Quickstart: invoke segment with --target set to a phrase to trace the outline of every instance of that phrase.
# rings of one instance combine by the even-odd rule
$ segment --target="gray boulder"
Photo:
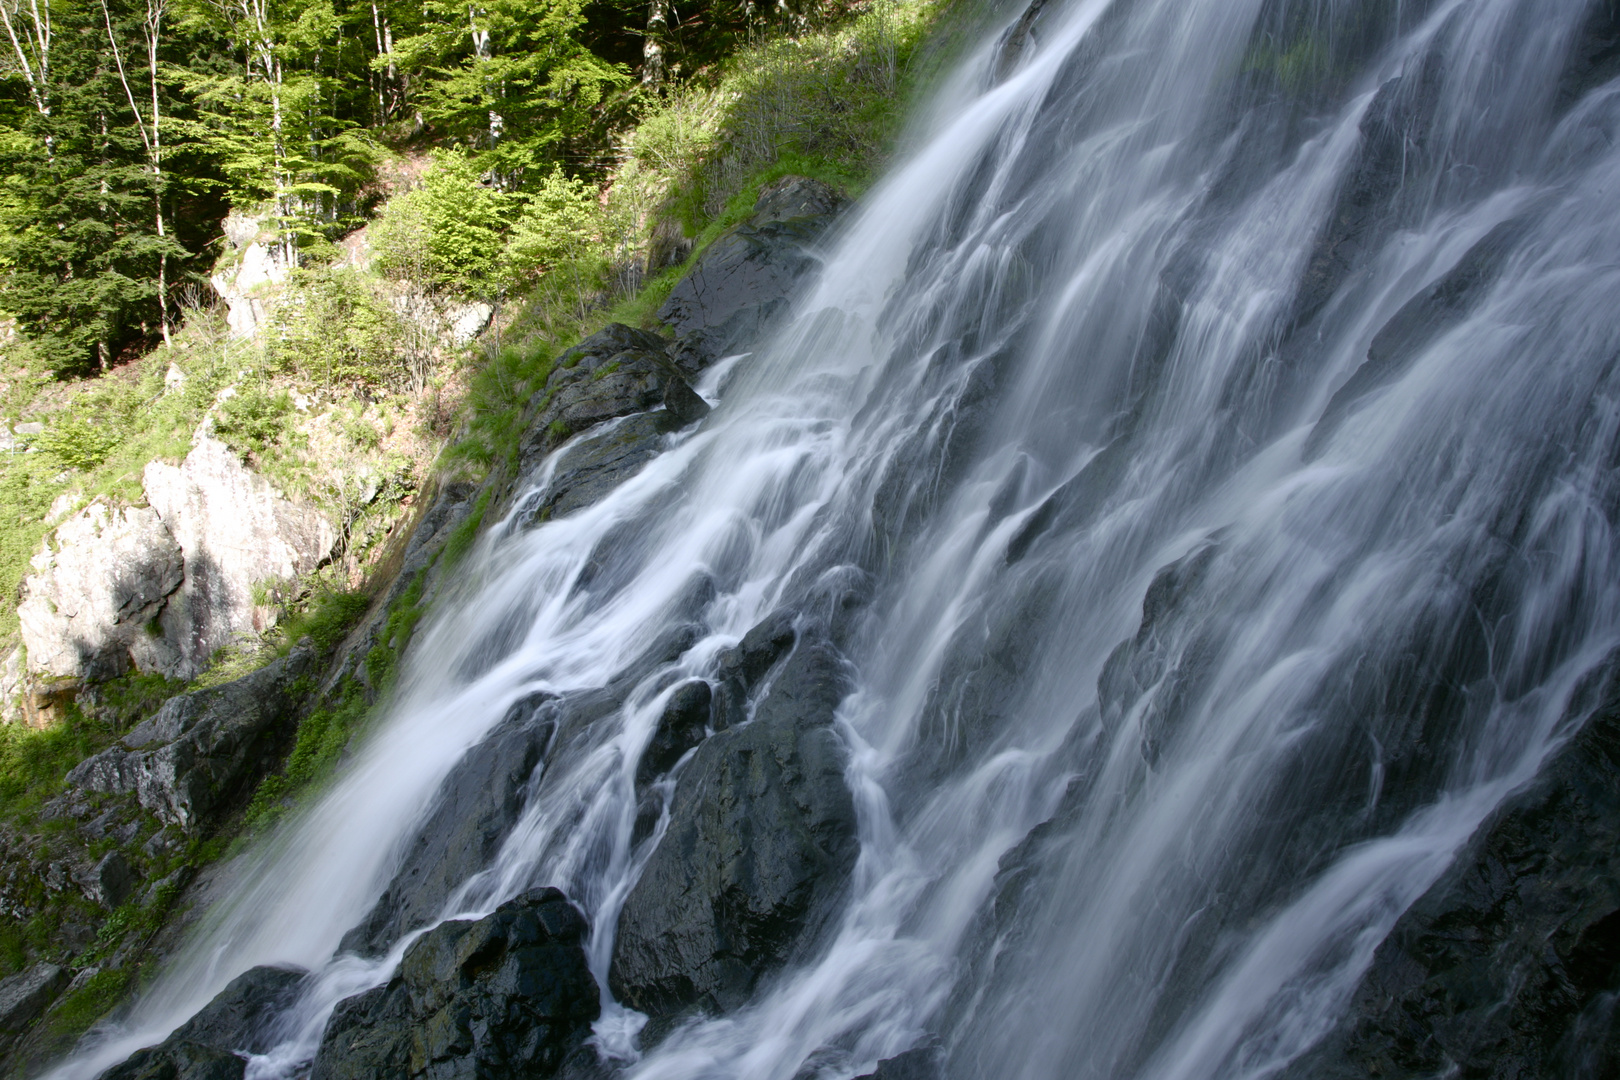
[[[550,481],[523,510],[524,520],[532,522],[561,517],[593,504],[635,473],[661,451],[664,435],[671,429],[670,418],[660,411],[631,416],[569,447],[556,462]]]
[[[670,342],[658,336],[620,324],[612,324],[560,355],[543,388],[531,400],[527,432],[520,446],[520,472],[527,473],[543,456],[573,436],[603,422],[665,406],[659,423],[664,431],[674,430],[703,417],[709,408],[685,381],[689,375],[670,357]]]
[[[195,834],[208,828],[242,796],[245,781],[261,772],[296,721],[315,659],[310,648],[298,648],[261,669],[227,684],[170,698],[152,717],[132,730],[116,745],[82,762],[67,774],[68,786],[109,795],[135,792],[140,804],[163,821]]]
[[[255,609],[253,587],[265,582],[294,580],[315,570],[329,555],[336,540],[335,527],[316,509],[284,499],[269,482],[246,468],[224,443],[202,435],[179,468],[155,461],[147,465],[142,478],[148,500],[184,554],[184,579],[159,616],[162,636],[145,635],[134,642],[133,654],[137,666],[182,679],[193,678],[208,665],[215,651],[238,637],[265,630],[267,614]]]
[[[823,640],[803,640],[778,671],[752,722],[715,735],[700,745],[676,787],[668,828],[621,912],[609,980],[616,998],[654,1016],[668,1016],[695,1007],[716,1013],[745,1002],[760,976],[779,965],[841,892],[858,853],[853,804],[843,778],[846,751],[832,727],[834,711],[851,686],[846,661]]]
[[[64,968],[48,963],[41,963],[0,982],[0,1035],[9,1037],[21,1033],[58,996],[70,979]]]
[[[242,1080],[246,1065],[245,1059],[227,1051],[192,1042],[176,1040],[138,1051],[123,1062],[110,1068],[101,1074],[98,1080]]]
[[[168,1042],[188,1042],[234,1052],[265,1053],[279,1041],[274,1026],[276,1016],[293,1003],[308,974],[303,968],[259,966],[240,974],[206,1006],[173,1033]]]
[[[99,903],[110,909],[119,906],[128,898],[140,881],[140,877],[121,852],[115,849],[102,858],[91,870],[85,883],[87,893]]]
[[[674,287],[657,315],[681,337],[692,336],[709,360],[749,345],[780,312],[784,311],[801,279],[818,264],[812,248],[845,201],[831,187],[803,177],[785,177],[761,192],[751,219],[721,235],[705,250],[690,273]]]
[[[327,1023],[311,1072],[311,1080],[502,1080],[549,1075],[583,1043],[600,1011],[599,993],[587,966],[583,945],[588,926],[558,889],[533,889],[480,920],[445,922],[410,945],[392,982],[340,1003]]]
[[[652,737],[639,760],[635,779],[637,787],[644,787],[657,777],[668,773],[686,753],[704,739],[711,719],[712,690],[707,682],[701,679],[691,679],[677,686],[671,694]]]
[[[854,1080],[939,1080],[943,1075],[940,1048],[934,1044],[909,1050],[890,1058],[880,1061],[873,1072],[854,1078]]]
[[[183,580],[182,551],[155,510],[144,508],[112,508],[98,499],[57,527],[55,552],[48,546],[33,559],[34,573],[24,578],[18,612],[29,666],[33,671],[55,676],[98,679],[116,676],[130,668],[132,650],[141,651],[148,626]]]

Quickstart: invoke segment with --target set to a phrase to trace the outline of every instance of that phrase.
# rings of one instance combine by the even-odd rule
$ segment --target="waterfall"
[[[118,1033],[59,1070],[83,1078],[168,1032],[248,966],[290,961],[318,973],[249,1077],[287,1077],[311,1057],[335,1002],[387,978],[410,939],[376,959],[335,952],[385,887],[448,770],[516,704],[538,691],[575,695],[630,677],[635,685],[536,772],[523,816],[491,864],[456,890],[442,916],[481,914],[533,884],[559,886],[590,918],[589,960],[604,988],[618,913],[664,829],[636,836],[635,767],[669,692],[778,607],[814,613],[830,581],[861,580],[869,599],[840,633],[856,682],[837,712],[861,844],[852,879],[805,948],[735,1011],[682,1024],[644,1048],[640,1016],[605,995],[595,1046],[635,1079],[847,1077],[933,1038],[952,1078],[1255,1078],[1274,1075],[1331,1028],[1394,922],[1435,881],[1474,831],[1597,707],[1591,685],[1620,641],[1616,458],[1620,450],[1619,92],[1582,43],[1606,4],[1526,0],[1051,0],[1020,50],[1008,46],[1015,9],[938,91],[907,155],[841,224],[790,323],[698,387],[718,409],[600,503],[560,521],[491,528],[411,649],[398,699],[327,794],[230,867],[229,889]],[[682,626],[690,644],[650,669],[639,658]]]

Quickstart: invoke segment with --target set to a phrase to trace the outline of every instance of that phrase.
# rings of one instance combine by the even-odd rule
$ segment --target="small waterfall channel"
[[[109,1041],[58,1069],[77,1080],[160,1038],[251,965],[294,962],[317,973],[248,1077],[297,1076],[337,1001],[387,979],[411,938],[368,960],[338,948],[388,884],[449,770],[519,703],[619,686],[619,696],[529,777],[524,813],[491,863],[455,888],[441,916],[480,915],[534,884],[560,887],[590,918],[589,959],[605,998],[597,1051],[636,1079],[848,1077],[934,1038],[951,1078],[1222,1080],[1274,1075],[1332,1028],[1383,938],[1480,825],[1600,704],[1593,688],[1620,642],[1620,489],[1620,88],[1588,42],[1609,5],[1568,0],[1053,0],[1031,20],[1014,10],[939,91],[907,157],[842,221],[792,319],[753,354],[716,366],[698,389],[719,407],[605,500],[560,521],[492,528],[412,649],[397,703],[328,794],[238,863],[236,885]],[[836,714],[860,837],[855,869],[794,959],[725,1015],[685,1023],[643,1048],[642,1018],[606,992],[617,915],[669,821],[638,837],[635,768],[671,689],[780,607],[838,625],[855,684]],[[687,635],[673,660],[644,661],[676,629]],[[864,604],[834,611],[825,598],[853,587]]]

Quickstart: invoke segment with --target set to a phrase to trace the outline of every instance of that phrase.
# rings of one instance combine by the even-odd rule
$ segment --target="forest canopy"
[[[479,230],[518,230],[538,261],[558,257],[556,236],[578,230],[582,192],[595,188],[613,162],[613,137],[665,80],[714,62],[769,18],[792,20],[792,11],[704,2],[678,9],[664,0],[318,0],[0,0],[0,310],[13,317],[44,367],[64,376],[102,371],[169,338],[187,298],[198,297],[222,251],[221,222],[232,209],[252,214],[286,263],[297,267],[367,220],[387,192],[376,182],[379,163],[410,147],[434,151],[429,188],[392,215],[393,259],[408,258],[410,216],[454,204],[471,212],[464,236],[421,253],[431,274],[445,283],[515,278],[523,269],[495,263],[492,245],[477,243]],[[564,224],[536,233],[535,214]]]

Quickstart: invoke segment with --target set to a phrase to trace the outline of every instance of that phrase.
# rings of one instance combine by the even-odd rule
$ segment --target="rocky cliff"
[[[422,612],[447,585],[446,546],[454,533],[507,516],[512,528],[586,508],[655,457],[667,435],[701,421],[710,408],[691,386],[716,359],[742,351],[785,308],[790,288],[815,265],[811,246],[843,202],[829,187],[796,176],[766,189],[752,219],[719,238],[659,312],[678,338],[613,324],[563,353],[529,404],[519,453],[481,485],[442,484],[427,492],[361,624],[333,648],[306,640],[272,663],[234,681],[165,698],[102,706],[97,685],[130,669],[187,680],[224,644],[256,627],[255,588],[307,574],[332,550],[333,526],[315,512],[283,498],[203,430],[181,466],[153,463],[144,477],[148,506],[116,509],[96,502],[63,524],[26,585],[23,605],[30,666],[121,735],[68,771],[66,791],[41,812],[53,834],[9,836],[0,899],[13,919],[73,908],[53,953],[0,984],[0,1030],[12,1074],[33,1072],[57,1052],[92,982],[110,1003],[141,959],[159,960],[209,899],[208,840],[230,834],[260,780],[280,765],[302,720],[352,697],[375,701],[381,670],[408,638],[399,615]],[[696,864],[672,859],[638,890],[625,917],[623,975],[661,1015],[725,1003],[781,959],[854,860],[853,817],[828,723],[844,685],[843,662],[815,628],[784,615],[740,644],[731,680],[712,694],[702,682],[673,697],[644,781],[649,787],[738,709],[770,669],[783,671],[762,704],[767,723],[717,735],[681,790],[675,816],[706,853]],[[393,981],[338,1006],[314,1066],[320,1077],[545,1075],[577,1057],[597,1011],[598,991],[579,950],[586,927],[562,894],[539,889],[475,923],[445,923],[413,944]],[[430,923],[448,894],[486,861],[521,809],[527,780],[567,726],[587,723],[612,701],[612,688],[577,700],[539,698],[523,705],[457,766],[390,886],[344,947],[375,953]],[[300,973],[255,968],[162,1044],[137,1053],[108,1076],[237,1079],[262,1035],[257,1025],[295,989]],[[761,873],[738,879],[724,868],[738,856],[729,827],[709,814],[717,799],[760,825],[744,846],[765,856]],[[108,955],[95,924],[109,913],[144,927]],[[740,787],[751,761],[778,763],[763,802]],[[675,953],[656,944],[677,925],[693,929]],[[746,922],[751,943],[740,949],[732,940]]]

